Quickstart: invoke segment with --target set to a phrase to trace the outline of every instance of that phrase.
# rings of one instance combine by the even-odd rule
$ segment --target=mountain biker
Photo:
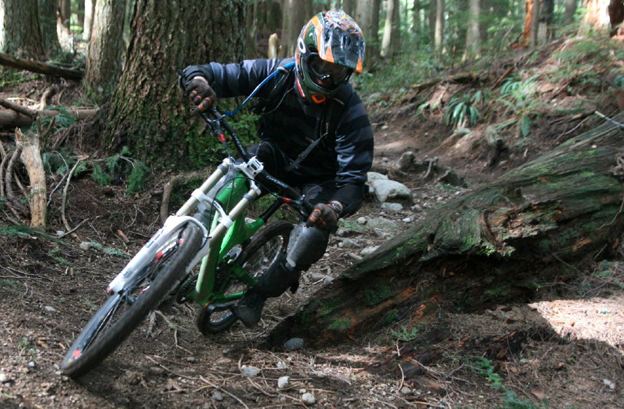
[[[258,90],[260,119],[258,124],[259,144],[249,149],[250,153],[257,156],[269,173],[292,186],[298,187],[315,208],[309,218],[293,230],[288,248],[259,280],[257,285],[248,290],[233,310],[240,320],[249,327],[259,323],[266,298],[279,296],[289,288],[296,291],[301,273],[322,257],[326,250],[330,232],[335,232],[338,219],[356,213],[363,201],[367,172],[371,167],[373,155],[373,133],[365,108],[349,81],[353,72],[362,73],[365,44],[360,28],[352,18],[341,10],[318,13],[304,26],[297,40],[295,58],[246,60],[236,64],[213,63],[190,66],[182,71],[180,81],[198,111],[206,111],[219,98],[246,96],[252,93],[260,83],[276,71],[281,71],[272,77]]]

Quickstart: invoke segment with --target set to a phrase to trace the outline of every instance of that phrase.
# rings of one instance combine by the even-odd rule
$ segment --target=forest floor
[[[476,137],[485,133],[485,126],[477,126],[465,137],[443,124],[441,111],[424,119],[415,115],[415,100],[423,96],[416,93],[389,107],[369,106],[376,133],[375,170],[389,169],[406,150],[414,152],[418,160],[437,157],[439,163],[453,169],[465,178],[468,187],[453,187],[415,173],[397,173],[399,179],[414,191],[414,205],[392,213],[370,198],[359,213],[346,221],[382,215],[396,223],[396,231],[361,230],[351,241],[345,231],[332,238],[327,254],[304,275],[298,293],[288,293],[268,305],[260,325],[251,330],[238,323],[225,333],[206,338],[195,328],[195,308],[166,301],[134,334],[93,372],[76,381],[61,375],[59,364],[70,343],[104,299],[104,286],[160,225],[159,213],[162,185],[153,184],[142,193],[126,197],[123,186],[101,187],[87,176],[70,181],[64,214],[70,226],[81,226],[71,235],[57,239],[56,231],[64,231],[61,188],[51,199],[46,236],[29,230],[17,231],[6,218],[0,217],[0,408],[221,408],[238,407],[471,408],[624,408],[624,265],[622,247],[609,258],[597,258],[573,266],[562,261],[560,279],[540,284],[532,299],[474,309],[471,313],[440,311],[423,327],[410,326],[410,317],[380,328],[363,339],[345,338],[343,343],[322,350],[302,349],[267,348],[265,341],[272,328],[326,283],[359,260],[361,248],[378,245],[427,216],[428,209],[496,177],[596,125],[598,120],[590,116],[566,120],[545,113],[534,125],[528,138],[509,133],[505,154],[493,161],[490,149]],[[587,103],[587,95],[568,91],[557,96],[560,104]],[[19,89],[1,89],[2,97],[14,96],[26,88],[23,84]],[[33,99],[43,91],[42,81],[32,81]],[[613,114],[612,97],[609,103],[596,102],[594,106]],[[432,87],[429,98],[442,89],[449,94],[448,84]],[[50,184],[60,186],[58,177]]]

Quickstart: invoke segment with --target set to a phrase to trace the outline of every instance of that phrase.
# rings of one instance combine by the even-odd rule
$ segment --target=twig
[[[598,111],[593,112],[598,116],[611,123],[619,127],[624,129],[624,124],[621,123],[614,120],[609,117],[606,116]]]
[[[62,220],[67,231],[73,231],[70,227],[65,214],[66,203],[67,193],[71,179],[71,177],[73,173],[81,161],[79,158],[70,171],[68,175],[67,182],[63,191],[62,204],[61,212]],[[77,235],[73,235],[74,238]]]
[[[398,364],[399,370],[400,368],[401,376],[401,381],[398,389],[399,393],[403,387],[405,378],[405,375],[403,370],[400,364]]]
[[[82,221],[75,227],[72,230],[65,233],[59,236],[59,239],[63,238],[79,229],[82,225],[88,221],[90,220],[87,218]],[[94,220],[100,217],[101,216],[97,216]]]
[[[246,408],[249,409],[249,407],[239,398],[233,394],[224,389],[225,388],[220,387],[205,379],[200,375],[200,377],[201,381],[202,381],[216,389],[217,389],[225,393],[233,398]]]

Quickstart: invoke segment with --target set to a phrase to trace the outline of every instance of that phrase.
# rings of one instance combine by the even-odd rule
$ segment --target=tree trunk
[[[95,12],[96,0],[85,0],[85,12],[83,29],[83,33],[82,37],[84,41],[89,41],[91,37],[91,34]]]
[[[102,141],[106,150],[118,150],[127,145],[138,159],[158,167],[190,167],[203,166],[209,161],[208,150],[212,142],[199,135],[200,121],[191,121],[188,98],[179,89],[177,70],[193,64],[203,64],[211,61],[226,62],[238,61],[244,59],[245,31],[245,0],[223,0],[204,3],[186,0],[174,4],[165,0],[137,0],[132,22],[132,37],[127,55],[125,68],[109,108],[109,115],[101,118],[105,128]],[[201,22],[201,24],[192,24],[188,22]]]
[[[123,56],[125,51],[123,39],[124,20],[126,0],[99,0],[96,6],[95,17],[88,50],[86,65],[85,84],[87,89],[91,90],[96,100],[101,103],[107,101],[114,91],[121,73]]]
[[[341,277],[311,296],[309,302],[275,328],[270,337],[270,343],[277,345],[292,337],[302,337],[310,347],[328,345],[362,336],[371,329],[390,324],[398,317],[412,316],[414,325],[432,313],[450,311],[473,311],[520,299],[527,300],[538,290],[543,274],[563,275],[569,263],[606,256],[620,245],[624,226],[622,203],[624,195],[624,132],[614,125],[606,124],[570,140],[551,152],[504,175],[496,181],[478,188],[432,211],[424,220],[380,247],[377,251],[343,273]]]
[[[608,11],[610,26],[610,36],[614,37],[613,36],[619,33],[619,35],[624,34],[624,27],[621,26],[624,21],[624,0],[610,0],[610,2],[607,9]]]
[[[280,41],[281,45],[280,54],[281,57],[289,57],[294,56],[298,36],[303,26],[312,16],[308,17],[298,11],[304,8],[304,0],[284,0],[283,5],[283,10],[282,33]]]
[[[469,18],[466,36],[466,45],[465,58],[480,57],[481,41],[480,16],[480,0],[469,0]]]
[[[531,17],[530,36],[530,47],[536,47],[538,43],[539,20],[540,10],[540,6],[541,0],[533,0],[532,3]]]
[[[48,58],[52,59],[61,53],[61,48],[58,37],[56,25],[56,20],[57,0],[41,0],[39,3],[39,15],[40,25],[43,42],[43,46],[46,51]]]
[[[576,12],[577,0],[564,0],[564,9],[563,24],[566,25],[572,24],[574,21],[574,16]]]
[[[61,19],[62,25],[69,30],[71,26],[71,0],[59,0],[59,8]]]
[[[0,0],[0,53],[12,54],[21,57],[43,58],[45,56],[38,15],[38,7],[37,0]]]
[[[436,0],[436,8],[434,38],[434,47],[438,52],[442,52],[444,44],[443,45],[444,35],[444,0]]]
[[[361,29],[366,43],[366,52],[364,64],[370,67],[378,54],[379,49],[378,44],[377,31],[374,25],[374,15],[375,13],[379,14],[379,10],[375,8],[378,3],[374,0],[360,0],[355,3],[355,16],[353,16],[355,20]]]
[[[584,0],[583,4],[584,12],[579,30],[579,34],[586,35],[593,30],[600,29],[606,29],[609,24],[608,7],[610,0]]]
[[[347,15],[352,16],[354,15],[354,6],[355,0],[343,0],[342,3],[342,8],[345,12]]]
[[[400,39],[398,38],[400,25],[399,0],[388,0],[387,3],[386,17],[381,48],[381,56],[385,58],[390,58],[400,50]]]
[[[554,17],[554,0],[541,0],[541,4],[539,12],[538,43],[544,43],[548,41],[552,38],[553,32],[552,26]]]

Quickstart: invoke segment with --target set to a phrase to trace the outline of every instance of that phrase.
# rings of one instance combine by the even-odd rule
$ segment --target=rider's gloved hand
[[[333,201],[328,204],[320,203],[316,204],[306,223],[306,227],[310,227],[315,226],[323,230],[328,230],[330,231],[336,228],[338,220],[342,211],[342,204],[337,201]]]
[[[215,92],[204,77],[196,76],[191,81],[186,88],[189,97],[196,106],[193,112],[193,114],[207,111],[213,104],[216,100],[217,97]]]

